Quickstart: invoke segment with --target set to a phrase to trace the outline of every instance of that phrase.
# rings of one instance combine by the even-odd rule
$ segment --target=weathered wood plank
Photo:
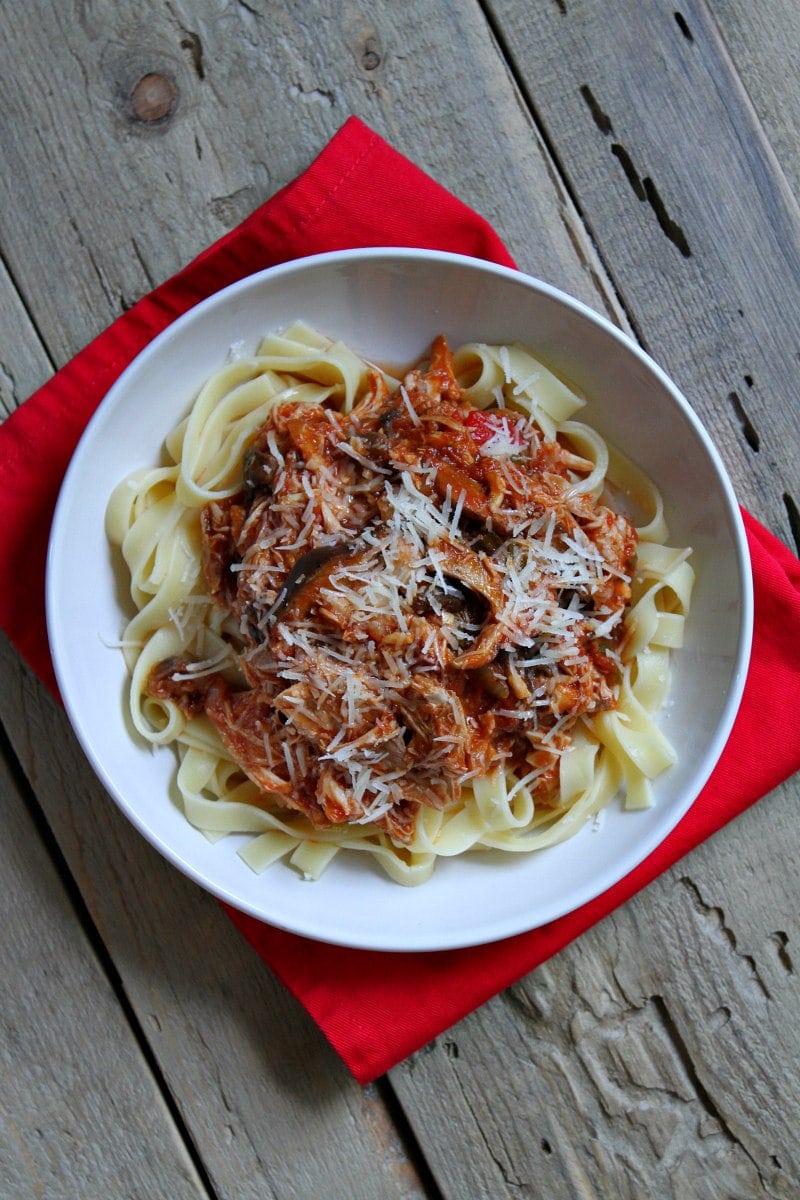
[[[23,87],[12,69],[0,71],[4,123],[0,233],[17,281],[57,363],[63,361],[137,296],[170,273],[303,167],[353,110],[447,183],[494,218],[525,265],[551,276],[554,263],[573,291],[597,303],[596,257],[564,194],[555,194],[546,162],[522,109],[512,103],[509,131],[521,152],[506,156],[506,172],[495,189],[457,143],[470,138],[486,160],[495,137],[484,113],[508,108],[509,82],[477,9],[443,4],[437,21],[423,4],[375,10],[367,21],[356,7],[322,6],[313,25],[270,6],[167,8],[156,3],[134,15],[102,5],[85,5],[72,15],[37,3],[22,9],[0,52],[6,63],[31,62],[31,77]],[[112,811],[74,748],[68,759],[73,780],[67,794],[53,764],[31,730],[56,728],[59,747],[66,727],[35,688],[26,689],[24,704],[3,705],[9,728],[161,1065],[216,1183],[232,1196],[265,1186],[338,1195],[418,1195],[421,1188],[375,1090],[360,1094],[309,1022],[230,931],[215,905],[169,872]],[[159,123],[136,119],[131,98],[140,79],[154,73],[178,89],[175,114]],[[453,118],[447,86],[457,84],[459,69],[448,51],[453,26],[475,66],[465,111]],[[455,143],[442,149],[435,130],[448,121],[461,128]],[[334,52],[322,53],[318,26],[327,29]],[[140,892],[155,905],[143,914]],[[123,868],[108,862],[109,845]],[[198,930],[188,946],[185,929]]]
[[[795,780],[530,979],[466,1021],[433,1048],[391,1074],[438,1174],[452,1196],[469,1196],[475,1178],[483,1195],[794,1196],[799,1186],[794,1130],[800,1125],[796,1099],[800,1053],[797,1036],[798,1000],[790,949],[797,939]],[[680,66],[657,22],[690,40],[664,6],[610,8],[569,3],[539,7],[494,5],[504,43],[515,50],[534,108],[539,112],[633,318],[654,352],[702,399],[730,357],[742,353],[733,325],[723,337],[733,269],[723,253],[736,230],[723,228],[722,269],[703,278],[686,283],[680,229],[672,226],[651,181],[680,178],[686,143],[675,134],[682,93]],[[772,391],[763,395],[759,450],[741,398],[720,435],[724,406],[700,403],[742,489],[751,487],[765,516],[761,483],[778,442],[788,437],[786,465],[795,470],[797,432],[791,418],[793,351],[784,326],[773,331],[784,357],[773,368]],[[688,116],[688,138],[707,119],[706,148],[717,134],[720,112],[702,91],[704,69],[725,98],[748,110],[735,80],[720,71],[725,55],[709,31],[713,55],[686,72],[697,110]],[[694,160],[686,188],[712,248],[718,209],[728,202],[727,172],[717,179]],[[735,218],[773,216],[773,205],[795,231],[794,207],[779,176],[766,170],[757,192],[735,206]],[[779,295],[796,280],[772,242],[772,274],[763,271],[766,236],[757,235],[752,273],[740,286],[760,298],[771,285]],[[442,1101],[456,1119],[438,1138],[430,1132]],[[771,163],[751,118],[742,137],[756,139],[753,161]],[[772,496],[769,512],[788,540],[786,513]],[[613,95],[623,115],[612,120],[597,96]],[[748,346],[759,342],[764,314],[757,311]],[[625,210],[637,177],[645,197]],[[609,151],[619,121],[627,139]],[[732,177],[745,187],[749,160]],[[706,215],[691,188],[705,188]],[[500,1078],[506,1087],[506,1101],[489,1081]],[[733,444],[733,430],[748,446],[741,454]],[[740,368],[747,394],[756,380]],[[782,314],[773,306],[769,319],[780,327]],[[719,154],[728,168],[728,145],[724,141]],[[674,96],[662,83],[675,77]],[[629,123],[639,141],[628,144]],[[609,177],[617,162],[622,181]],[[479,1138],[488,1152],[474,1154]],[[590,128],[581,129],[582,106]]]
[[[2,333],[2,343],[0,347],[0,422],[52,375],[52,366],[27,313],[1,260],[0,263],[0,329]]]
[[[373,5],[368,17],[355,3],[319,2],[307,20],[299,6],[147,3],[134,9],[106,4],[80,5],[74,12],[36,0],[18,8],[0,53],[10,69],[0,72],[3,170],[0,174],[0,244],[54,358],[60,365],[125,307],[223,233],[302,169],[351,113],[358,114],[495,223],[521,264],[598,305],[605,303],[592,277],[598,268],[596,253],[550,169],[529,118],[518,103],[478,6],[447,1]],[[138,82],[156,76],[167,111],[162,119],[145,119],[162,109],[146,106]],[[10,64],[31,63],[24,85]]]
[[[133,15],[85,4],[70,18],[39,2],[26,7],[0,52],[0,63],[31,62],[31,88],[23,92],[9,66],[0,72],[0,102],[13,119],[4,125],[0,242],[56,361],[62,361],[136,296],[174,269],[299,170],[352,110],[494,221],[522,265],[600,306],[599,262],[486,33],[477,7],[450,3],[372,6],[368,16],[350,4],[319,4],[310,16],[256,1],[229,7],[148,4]],[[673,884],[691,937],[677,938],[668,878],[515,991],[487,1007],[392,1077],[445,1195],[658,1195],[657,1184],[674,1173],[676,1196],[785,1195],[791,1169],[764,1137],[771,1118],[757,1113],[758,1089],[750,1086],[742,1130],[731,1124],[739,1082],[749,1087],[740,1044],[768,1069],[780,1034],[798,1027],[792,975],[773,985],[772,1016],[763,1033],[745,1009],[748,994],[714,940],[728,935],[699,914],[721,908],[735,943],[768,974],[755,930],[770,904],[788,909],[765,944],[781,964],[794,943],[793,888],[777,880],[762,899],[738,880],[761,868],[737,827],[691,858],[690,886]],[[215,1184],[224,1194],[419,1195],[420,1185],[374,1091],[359,1095],[310,1023],[229,930],[215,905],[156,859],[101,795],[57,715],[9,655],[3,672],[15,682],[0,705],[22,757]],[[541,37],[547,23],[583,11],[569,0],[525,15],[518,42],[529,47],[530,86],[538,112],[540,79],[547,84],[546,128],[622,294],[650,346],[692,393],[697,372],[733,472],[756,496],[776,436],[760,368],[743,400],[763,440],[752,467],[742,446],[742,417],[728,400],[753,362],[728,363],[731,314],[697,316],[697,284],[686,312],[671,267],[681,248],[664,236],[651,199],[629,203],[632,184],[609,149],[583,94],[556,122],[557,72],[577,71],[601,102],[607,80],[629,106],[624,73],[601,37],[596,54],[577,34]],[[152,72],[177,81],[176,113],[159,125],[132,120],[130,96],[138,80]],[[775,857],[792,830],[789,791],[747,817],[749,837]],[[693,1033],[694,1016],[708,999],[731,1040],[720,1057],[725,1084],[709,1083],[704,1058],[713,1022]],[[589,150],[589,135],[599,138],[606,174],[587,156],[590,187],[577,185],[570,156]],[[721,400],[692,355],[712,347],[724,383]],[[673,199],[648,154],[632,162],[641,182],[651,176],[673,214]],[[734,982],[709,996],[705,957]],[[525,992],[552,994],[543,1019]],[[797,1078],[792,1048],[785,1076],[786,1092]],[[657,115],[643,104],[642,123],[649,136]],[[749,409],[749,390],[760,392],[762,410]],[[66,748],[59,765],[44,743]],[[738,879],[728,878],[727,845]],[[772,497],[757,512],[774,514]],[[617,207],[604,209],[607,187]]]
[[[485,123],[485,112],[508,108],[509,82],[477,10],[444,5],[438,22],[424,6],[384,7],[365,21],[357,9],[332,6],[317,15],[337,52],[322,56],[316,30],[293,16],[244,5],[219,13],[196,7],[189,16],[154,5],[150,20],[83,6],[76,22],[35,4],[25,10],[3,53],[12,62],[21,44],[37,63],[57,47],[58,63],[24,97],[14,89],[13,72],[0,73],[6,109],[19,118],[6,125],[4,154],[17,181],[15,197],[7,193],[0,233],[27,301],[58,363],[155,281],[167,275],[300,169],[353,110],[496,221],[524,265],[551,277],[554,265],[573,291],[598,304],[596,258],[564,194],[553,194],[553,180],[522,109],[513,104],[506,134],[518,144],[495,189],[460,149],[458,140],[471,141],[486,161],[496,136]],[[299,1175],[326,1194],[369,1192],[414,1194],[418,1186],[375,1093],[358,1096],[314,1030],[262,972],[255,975],[286,1022],[287,1004],[300,1031],[284,1070],[265,1074],[264,1062],[243,1051],[225,1081],[224,1096],[248,1097],[232,1124],[241,1159],[216,1137],[221,1087],[216,1077],[219,1040],[187,1076],[186,1035],[175,1030],[181,981],[147,986],[127,969],[128,944],[144,936],[129,929],[130,898],[120,908],[120,884],[86,847],[108,844],[108,827],[85,803],[97,788],[76,756],[72,758],[82,800],[66,823],[50,814],[50,788],[39,787],[59,837],[138,1010],[158,1016],[142,1021],[215,1178],[234,1188],[233,1176],[258,1179],[276,1145],[296,1146]],[[237,979],[236,1002],[223,1036],[236,1040],[261,1021],[264,1001],[242,981],[254,968],[247,948],[231,949],[230,932],[204,896],[224,980]],[[383,1148],[377,1157],[396,1164],[379,1183],[333,1120],[312,1119],[305,1107],[317,1087],[328,1092],[331,1077],[340,1106],[357,1107]],[[153,126],[133,119],[130,96],[138,80],[149,73],[176,82],[181,98],[174,118]],[[465,111],[453,117],[446,84],[458,84],[458,68],[447,51],[453,27],[476,65]],[[9,718],[12,735],[38,781],[49,777],[40,749],[30,750],[27,727],[48,720],[28,693],[25,722]],[[161,951],[171,964],[189,921],[185,901],[154,921]],[[321,1179],[299,1131],[311,1124],[321,1160],[335,1164]],[[197,943],[187,978],[206,979],[208,947]],[[433,135],[445,121],[460,129],[455,145],[442,148]],[[119,830],[122,861],[129,862],[136,839],[123,824]],[[257,1115],[277,1105],[282,1115],[266,1136]],[[294,1075],[302,1079],[302,1121],[285,1095],[295,1090]],[[357,1137],[359,1121],[348,1115],[341,1123]],[[272,70],[265,76],[261,64],[268,48]],[[219,979],[205,990],[219,1002]],[[336,1139],[340,1152],[321,1149]],[[158,1038],[156,1024],[172,1035]]]
[[[0,1074],[3,1082],[0,1109],[0,1189],[6,1198],[135,1195],[163,1195],[199,1199],[207,1195],[108,980],[101,969],[7,767],[4,755],[0,753],[0,878],[0,957],[4,966],[0,978]]]
[[[533,6],[514,0],[491,0],[490,6],[534,108],[558,154],[565,175],[644,343],[682,386],[712,432],[733,475],[742,501],[792,545],[792,519],[800,500],[800,463],[794,407],[800,373],[800,212],[702,0],[688,0],[677,10],[663,0],[599,5],[573,2]]]
[[[771,821],[766,838],[759,810],[749,812],[564,952],[392,1072],[392,1082],[424,1139],[431,1165],[448,1197],[541,1195],[598,1196],[637,1200],[645,1193],[668,1200],[787,1197],[800,1195],[797,1082],[800,1077],[800,1011],[795,958],[800,931],[795,898],[785,881],[800,865],[793,829],[799,787],[791,785],[765,802]],[[443,1108],[453,1116],[447,1124],[436,1124],[435,1113]]]
[[[796,196],[800,196],[800,146],[796,132],[800,123],[800,96],[795,85],[800,69],[800,11],[793,0],[770,0],[769,5],[755,5],[745,0],[708,0],[708,5],[730,52],[735,66],[771,144]]]
[[[264,967],[212,898],[173,869],[132,829],[88,770],[65,717],[2,640],[0,713],[92,917],[120,975],[125,990],[219,1196],[236,1197],[319,1195],[347,1200],[418,1200],[426,1194],[376,1088],[361,1091],[302,1009]],[[84,1031],[77,1014],[69,1026],[79,1046]],[[58,1026],[43,1015],[48,1037],[58,1037]],[[20,1045],[17,1050],[23,1069],[30,1051]],[[66,1065],[56,1057],[56,1079]]]

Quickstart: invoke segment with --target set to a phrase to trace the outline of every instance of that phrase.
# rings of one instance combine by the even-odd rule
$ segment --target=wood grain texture
[[[784,493],[797,499],[796,357],[797,213],[785,181],[792,176],[791,122],[767,81],[771,34],[743,0],[714,0],[714,18],[702,4],[647,4],[500,0],[491,7],[494,37],[477,3],[356,4],[147,0],[133,9],[101,0],[54,6],[36,0],[16,8],[0,47],[0,248],[8,268],[0,274],[0,395],[8,410],[104,325],[302,169],[352,111],[494,222],[520,264],[637,329],[651,352],[673,372],[712,428],[744,501],[789,541]],[[0,653],[0,714],[130,1002],[131,1012],[218,1196],[445,1197],[665,1197],[679,1200],[800,1196],[796,1135],[800,1086],[796,781],[774,794],[554,960],[390,1074],[421,1155],[392,1104],[389,1085],[359,1091],[311,1021],[231,929],[216,903],[159,860],[101,792],[57,709],[5,645]],[[35,1075],[36,1046],[19,1045],[15,1052]],[[58,1079],[43,1082],[43,1103],[57,1103]],[[70,1164],[61,1159],[52,1178],[69,1188]],[[153,1117],[158,1139],[167,1137],[170,1122]],[[48,907],[36,899],[31,908],[47,924]],[[60,999],[71,984],[49,980]]]
[[[12,69],[0,71],[3,170],[0,174],[0,238],[15,278],[56,362],[61,364],[127,306],[194,256],[305,167],[350,114],[356,113],[493,222],[522,265],[597,305],[605,303],[594,279],[599,262],[567,196],[555,180],[528,114],[519,103],[478,6],[441,0],[433,12],[427,3],[373,5],[368,16],[356,5],[320,1],[306,18],[301,5],[148,3],[135,8],[89,2],[71,10],[35,0],[19,8],[0,52],[7,63],[30,60],[35,77],[22,81]],[[175,88],[174,111],[160,121],[137,118],[131,99],[140,80],[155,76]]]
[[[797,1080],[800,1069],[800,1011],[795,958],[800,932],[795,897],[784,881],[799,868],[791,831],[800,788],[789,785],[783,811],[769,798],[772,836],[764,840],[760,811],[753,809],[565,951],[392,1072],[393,1085],[427,1134],[426,1151],[446,1196],[546,1196],[638,1198],[646,1193],[666,1200],[795,1197],[800,1193]],[[434,1109],[443,1106],[451,1118],[435,1126]]]
[[[436,21],[424,5],[378,7],[366,18],[355,6],[321,5],[311,26],[297,13],[272,5],[140,6],[135,16],[108,5],[81,4],[73,12],[36,3],[21,9],[0,51],[6,63],[31,61],[31,78],[22,80],[10,68],[0,72],[0,100],[4,109],[0,235],[22,295],[56,363],[63,362],[106,323],[303,168],[353,110],[493,219],[523,263],[598,304],[596,256],[564,192],[558,191],[529,119],[517,101],[476,6],[443,5]],[[73,745],[69,760],[70,786],[43,747],[68,740],[65,724],[36,687],[2,706],[12,739],[45,805],[45,810],[195,1141],[203,1150],[210,1176],[225,1194],[316,1192],[323,1195],[416,1196],[421,1188],[396,1130],[375,1090],[360,1093],[309,1021],[232,933],[215,905],[171,873],[112,810]],[[177,98],[172,116],[149,124],[135,116],[131,100],[141,79],[154,76],[174,86]],[[460,145],[471,140],[486,161],[497,136],[485,114],[502,111],[509,154],[499,180],[476,172]],[[450,100],[461,70],[449,51],[454,31],[475,66],[462,111],[454,114]],[[140,893],[155,907],[143,911]]]
[[[794,813],[799,788],[794,780],[545,967],[391,1074],[421,1133],[431,1128],[434,1111],[425,1104],[433,1079],[454,1119],[425,1148],[449,1195],[469,1196],[478,1158],[480,1195],[740,1197],[797,1195],[798,994],[791,950],[797,945]],[[497,31],[542,122],[635,325],[652,352],[679,377],[716,435],[741,494],[790,541],[791,534],[780,490],[796,473],[797,427],[793,416],[796,361],[792,311],[784,322],[781,305],[799,277],[785,256],[784,232],[797,245],[794,203],[707,16],[691,8],[685,32],[667,6],[599,6],[572,2],[562,5],[493,4]],[[751,402],[763,369],[772,375],[758,415]],[[762,356],[757,374],[740,357],[748,346]],[[707,169],[709,147],[719,143],[720,170]],[[503,1078],[508,1099],[497,1101],[496,1078]],[[781,442],[787,449],[773,480]],[[772,330],[765,331],[763,296]]]
[[[745,0],[710,0],[708,6],[732,57],[733,63],[779,162],[796,197],[800,196],[800,143],[796,134],[800,121],[800,97],[790,83],[800,77],[800,11],[794,0],[769,0],[768,4],[755,5]]]
[[[530,101],[558,153],[559,162],[644,344],[681,386],[714,435],[744,503],[791,545],[792,529],[784,495],[796,507],[800,494],[800,463],[795,401],[800,380],[800,212],[709,13],[699,0],[677,6],[656,0],[642,6],[635,0],[609,5],[575,2],[532,6],[515,0],[493,0],[490,7]]]
[[[265,1196],[292,1200],[299,1195],[318,1195],[341,1200],[419,1200],[425,1194],[377,1089],[360,1089],[307,1016],[232,927],[216,901],[169,866],[131,827],[92,775],[60,709],[49,700],[3,640],[0,646],[3,680],[0,713],[99,934],[114,963],[145,1040],[150,1045],[218,1195],[240,1199]],[[74,1019],[75,1036],[80,1038],[81,1023]],[[70,1171],[62,1163],[66,1187]]]
[[[3,1081],[0,1108],[0,1190],[7,1200],[72,1197],[79,1182],[82,1197],[166,1195],[195,1200],[207,1195],[111,987],[77,921],[74,911],[15,784],[0,755],[0,878],[0,957],[3,967],[0,977],[0,1077]]]
[[[0,260],[0,328],[2,335],[0,346],[0,421],[4,420],[15,409],[36,389],[52,375],[52,365],[9,275]]]

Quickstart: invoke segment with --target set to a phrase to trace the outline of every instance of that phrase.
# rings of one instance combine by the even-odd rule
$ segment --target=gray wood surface
[[[572,4],[561,14],[555,5],[532,6],[511,0],[493,0],[492,6],[521,79],[558,154],[562,168],[644,345],[677,381],[710,428],[736,480],[741,500],[777,532],[791,541],[789,506],[800,503],[800,468],[791,437],[796,431],[795,399],[800,381],[800,211],[705,4],[684,3],[676,20],[675,4],[622,0],[614,4]]]
[[[311,1021],[231,927],[215,902],[162,862],[115,810],[85,764],[63,715],[6,644],[0,650],[0,716],[8,737],[3,794],[3,943],[0,1150],[2,1196],[425,1197],[800,1197],[800,999],[797,986],[800,891],[797,779],[789,782],[553,960],[364,1091],[355,1084]],[[521,266],[613,314],[676,378],[711,428],[743,501],[788,544],[800,536],[797,414],[800,314],[798,15],[789,0],[715,0],[715,4],[571,0],[379,3],[145,0],[134,7],[105,0],[63,5],[7,4],[0,50],[0,404],[7,413],[108,322],[304,168],[352,112],[491,220]]]
[[[0,957],[4,968],[0,980],[2,1102],[0,1106],[0,1187],[4,1196],[56,1197],[74,1195],[79,1180],[83,1196],[167,1194],[188,1200],[205,1194],[164,1097],[106,973],[84,931],[6,761],[0,760],[1,835],[0,840]]]

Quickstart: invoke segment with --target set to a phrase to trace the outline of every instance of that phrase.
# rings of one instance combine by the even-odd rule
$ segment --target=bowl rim
[[[682,392],[657,362],[629,335],[601,313],[561,289],[527,272],[459,253],[407,247],[379,246],[323,252],[273,265],[247,275],[204,298],[169,323],[128,363],[103,397],[86,426],[71,457],[59,491],[47,547],[45,601],[48,640],[56,678],[70,723],[94,772],[124,815],[159,853],[202,888],[238,910],[274,926],[310,938],[353,948],[414,952],[461,948],[494,942],[567,915],[614,886],[639,866],[672,832],[693,805],[712,774],[725,747],[741,703],[752,648],[754,603],[752,569],[743,517],[728,472],[711,437]],[[713,470],[722,496],[735,556],[740,606],[735,653],[732,657],[730,685],[717,725],[668,828],[659,829],[637,846],[635,858],[599,886],[589,884],[576,891],[576,899],[559,913],[508,927],[508,920],[483,927],[477,936],[469,932],[426,940],[425,930],[419,931],[413,945],[376,944],[374,936],[316,931],[267,915],[255,905],[241,899],[229,887],[215,883],[149,826],[143,815],[124,796],[99,759],[79,713],[75,711],[67,680],[67,657],[58,635],[56,569],[71,486],[83,467],[83,459],[97,425],[128,385],[128,380],[188,325],[262,283],[339,264],[381,262],[433,262],[460,266],[520,284],[571,310],[602,330],[642,364],[667,391],[700,442]]]

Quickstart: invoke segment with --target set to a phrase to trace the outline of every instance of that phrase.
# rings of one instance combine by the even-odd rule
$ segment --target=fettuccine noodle
[[[669,690],[670,654],[680,647],[694,579],[687,549],[670,547],[661,497],[647,478],[576,415],[584,402],[525,347],[434,343],[430,361],[397,380],[300,322],[263,340],[254,354],[234,357],[210,378],[165,444],[167,464],[137,471],[119,484],[109,501],[106,530],[127,564],[134,611],[120,641],[130,675],[129,710],[137,734],[151,744],[178,748],[177,783],[188,821],[211,838],[247,833],[240,857],[256,872],[282,859],[313,880],[343,851],[367,853],[397,882],[414,885],[428,879],[438,859],[481,849],[528,854],[573,836],[619,793],[629,809],[652,804],[651,782],[675,762],[675,752],[655,721]]]

